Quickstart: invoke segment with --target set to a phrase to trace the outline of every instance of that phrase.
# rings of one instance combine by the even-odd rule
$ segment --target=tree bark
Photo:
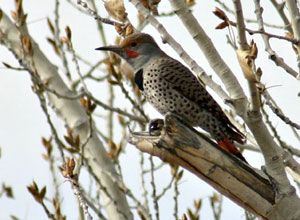
[[[108,219],[123,220],[133,219],[125,194],[120,190],[117,183],[113,180],[111,176],[118,180],[118,176],[111,160],[107,157],[107,153],[102,143],[93,129],[91,130],[90,120],[84,109],[80,104],[78,99],[68,99],[60,97],[50,92],[47,92],[48,98],[56,113],[65,121],[66,125],[74,131],[74,134],[80,136],[81,143],[86,143],[83,151],[83,156],[86,160],[88,164],[92,169],[97,179],[101,181],[101,190],[104,206],[108,214]],[[22,66],[32,73],[37,73],[42,81],[46,84],[48,88],[65,97],[75,97],[74,93],[70,91],[61,78],[58,73],[58,68],[50,62],[40,49],[38,45],[29,35],[26,31],[26,28],[17,28],[15,24],[9,19],[7,15],[3,12],[0,22],[0,43],[7,47],[11,51]],[[32,46],[32,56],[24,55],[24,49],[21,40],[21,36],[29,36]],[[34,66],[33,66],[29,63],[34,63]]]
[[[160,136],[149,136],[147,132],[132,132],[129,138],[129,142],[136,146],[140,150],[150,154],[156,156],[169,163],[178,165],[188,170],[212,186],[218,191],[229,198],[240,206],[264,219],[280,220],[285,219],[300,219],[300,210],[293,206],[288,196],[278,201],[275,201],[275,190],[265,174],[260,171],[253,168],[239,159],[221,149],[212,141],[204,135],[198,132],[194,129],[185,124],[179,119],[168,113],[165,119],[165,124],[161,132]]]

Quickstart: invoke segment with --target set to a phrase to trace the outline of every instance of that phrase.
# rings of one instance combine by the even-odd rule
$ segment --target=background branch
[[[252,43],[250,48],[246,40],[245,32],[245,28],[241,3],[239,0],[233,0],[234,5],[236,12],[236,16],[239,42],[240,48],[237,52],[240,65],[248,82],[251,99],[251,103],[246,114],[243,118],[254,136],[261,150],[265,160],[267,174],[272,179],[276,189],[276,198],[277,200],[287,196],[287,197],[291,196],[300,206],[300,199],[296,195],[287,177],[282,159],[283,150],[276,143],[262,120],[262,116],[260,110],[260,95],[256,84],[258,83],[255,70],[256,71],[254,62],[257,55],[256,47],[254,43]]]
[[[102,175],[102,172],[96,172],[100,169],[104,169],[113,175],[117,175],[112,163],[108,158],[102,142],[98,138],[96,134],[93,134],[85,146],[84,155],[90,165],[95,171],[96,175],[98,175],[109,192],[109,193],[115,202],[110,202],[110,200],[105,193],[102,195],[105,201],[105,205],[109,216],[113,219],[132,219],[132,215],[124,195],[107,175]],[[54,108],[57,114],[63,118],[67,125],[71,129],[80,136],[80,139],[84,141],[89,134],[89,119],[83,108],[77,100],[72,100],[60,99],[48,92],[48,97]],[[73,94],[66,86],[58,74],[57,67],[50,62],[40,50],[38,46],[31,37],[31,43],[33,46],[33,54],[32,58],[35,64],[36,70],[43,82],[47,82],[49,88],[54,90],[66,96],[72,96]],[[26,65],[27,60],[22,53],[22,46],[17,36],[23,35],[3,12],[3,14],[0,23],[0,42],[5,45],[26,68],[31,67]],[[125,215],[121,214],[118,210],[122,210]]]

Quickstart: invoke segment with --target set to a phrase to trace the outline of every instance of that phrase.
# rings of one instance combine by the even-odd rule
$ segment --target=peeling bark
[[[164,161],[169,163],[178,165],[188,170],[212,186],[218,191],[233,201],[240,206],[253,213],[265,219],[279,220],[286,219],[299,219],[300,213],[296,208],[291,211],[291,205],[288,197],[275,202],[275,190],[265,174],[219,148],[216,144],[204,135],[198,132],[194,129],[184,124],[181,120],[170,114],[165,117],[165,124],[159,136],[149,136],[148,132],[132,132],[128,141],[142,151],[158,157]]]

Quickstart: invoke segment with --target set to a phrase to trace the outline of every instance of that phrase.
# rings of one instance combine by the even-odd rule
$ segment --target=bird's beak
[[[124,52],[123,48],[122,48],[118,46],[102,46],[104,47],[99,47],[94,50],[110,51],[115,53],[121,56],[122,56]]]

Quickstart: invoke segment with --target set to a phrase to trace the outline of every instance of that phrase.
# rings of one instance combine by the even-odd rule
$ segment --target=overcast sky
[[[48,197],[52,197],[51,178],[47,163],[42,159],[41,155],[44,151],[40,141],[42,136],[48,137],[50,133],[45,117],[39,105],[38,100],[31,90],[31,84],[28,72],[18,72],[6,69],[0,63],[0,145],[1,149],[0,168],[0,180],[14,187],[15,201],[4,197],[0,198],[0,220],[9,218],[11,213],[22,219],[47,219],[44,213],[26,190],[26,186],[35,180],[39,186],[48,185]],[[273,96],[283,110],[292,120],[300,122],[299,118],[300,106],[297,95],[300,91],[298,82],[269,60],[259,35],[247,39],[255,39],[259,49],[257,64],[263,71],[262,81],[269,87],[273,87],[268,90]],[[61,15],[60,20],[62,29],[67,25],[71,27],[74,47],[83,57],[94,64],[104,55],[93,49],[102,45],[93,19],[77,11],[63,0],[60,8]],[[194,14],[210,37],[223,58],[237,76],[245,89],[246,84],[238,65],[235,53],[227,42],[226,36],[227,30],[215,30],[214,27],[220,22],[212,13],[216,4],[211,1],[197,1],[197,5],[193,9]],[[28,15],[29,31],[47,57],[62,69],[61,63],[47,42],[46,37],[50,35],[47,25],[46,17],[53,19],[54,1],[48,0],[30,0],[24,2],[24,7]],[[202,219],[213,219],[209,207],[208,197],[212,195],[212,188],[186,171],[180,186],[180,195],[179,212],[181,216],[188,206],[192,207],[193,199],[204,198],[203,210],[201,214]],[[220,82],[209,66],[204,57],[178,19],[173,17],[159,18],[167,29],[184,48],[216,81]],[[120,159],[126,184],[139,196],[141,192],[138,165],[139,152],[132,146],[128,145]],[[69,219],[76,219],[77,214],[77,207],[69,184],[60,178],[60,189],[63,193],[63,213],[67,215]],[[291,45],[282,41],[272,40],[274,48],[285,60],[289,64],[297,70],[295,54],[290,50]],[[239,220],[244,218],[243,210],[226,199],[223,209],[222,219]],[[299,147],[299,144],[288,127],[271,114],[271,118],[284,140],[295,147]],[[173,205],[172,194],[168,193],[166,197],[160,201],[160,207],[163,219],[172,219]],[[177,54],[167,45],[162,45],[158,32],[150,26],[144,30],[152,35],[166,52],[173,57],[179,59]],[[264,5],[265,11],[266,21],[273,23],[282,24],[274,9],[269,5]],[[1,45],[0,50],[0,61],[18,66],[17,62],[9,51]],[[249,152],[243,153],[250,164],[259,168],[263,163],[262,157],[258,154]],[[243,1],[245,17],[250,18],[255,18],[252,1]],[[0,7],[7,15],[15,8],[12,0],[1,0]],[[92,83],[89,88],[93,91],[96,97],[106,101],[105,90]],[[169,183],[169,169],[167,165],[156,177],[158,182]],[[109,42],[112,44],[116,34],[112,26],[105,27]],[[65,131],[62,121],[53,115],[53,119],[58,130],[62,135]],[[127,4],[131,21],[136,21],[135,10],[131,5]],[[159,6],[159,11],[169,12],[170,8],[166,0]],[[153,108],[147,107],[147,113],[154,117],[160,116]],[[124,97],[121,95],[116,98],[116,106],[123,106]],[[102,1],[96,1],[102,13],[104,13]],[[275,31],[279,34],[284,35],[284,31]],[[255,24],[248,27],[255,28]],[[80,67],[85,70],[85,66]],[[116,138],[120,137],[116,133]]]

